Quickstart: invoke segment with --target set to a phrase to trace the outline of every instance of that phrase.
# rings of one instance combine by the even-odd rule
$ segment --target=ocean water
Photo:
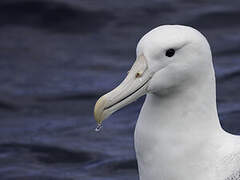
[[[217,99],[219,115],[222,126],[226,131],[236,134],[240,134],[240,27],[239,19],[240,13],[240,1],[202,0],[158,0],[140,1],[83,0],[79,1],[71,0],[1,0],[0,5],[0,164],[0,180],[138,180],[137,166],[133,143],[133,137],[135,125],[144,97],[116,113],[105,122],[102,131],[97,133],[94,131],[96,124],[93,115],[94,104],[101,95],[110,90],[121,82],[135,60],[135,48],[138,41],[143,35],[153,28],[165,24],[179,24],[190,25],[201,31],[208,39],[212,49],[214,63],[217,79]]]

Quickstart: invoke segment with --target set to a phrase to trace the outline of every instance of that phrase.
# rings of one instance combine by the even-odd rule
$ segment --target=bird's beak
[[[98,124],[101,124],[103,120],[110,116],[113,113],[123,107],[131,103],[147,93],[147,90],[149,82],[152,76],[148,68],[148,65],[146,60],[144,56],[142,55],[143,56],[139,56],[133,65],[127,76],[121,84],[117,87],[108,93],[104,95],[96,102],[94,110],[94,117]]]

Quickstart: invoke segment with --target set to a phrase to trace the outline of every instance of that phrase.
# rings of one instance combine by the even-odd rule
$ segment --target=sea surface
[[[98,133],[94,131],[96,125],[93,115],[94,104],[99,97],[116,86],[123,80],[135,59],[135,47],[140,38],[152,28],[165,24],[182,24],[192,26],[201,31],[208,39],[212,49],[217,81],[217,100],[219,115],[222,126],[226,131],[240,135],[240,1],[202,0],[124,0],[118,1],[104,0],[0,0],[0,180],[138,180],[138,172],[133,142],[134,128],[144,97],[114,114],[104,124],[102,131]]]

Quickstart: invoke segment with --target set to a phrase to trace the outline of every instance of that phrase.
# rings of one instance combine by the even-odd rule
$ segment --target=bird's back
[[[219,180],[240,180],[240,137],[238,136],[231,135],[227,133],[223,133],[228,137],[222,143],[222,148],[220,152],[219,153],[219,160],[217,163],[217,176],[220,177],[216,179]]]

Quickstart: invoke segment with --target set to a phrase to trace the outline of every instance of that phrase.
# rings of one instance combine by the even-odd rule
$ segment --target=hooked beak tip
[[[104,111],[104,107],[105,107],[106,100],[104,96],[103,96],[99,98],[95,105],[94,110],[94,117],[95,119],[98,124],[101,124],[104,119],[103,115]]]

